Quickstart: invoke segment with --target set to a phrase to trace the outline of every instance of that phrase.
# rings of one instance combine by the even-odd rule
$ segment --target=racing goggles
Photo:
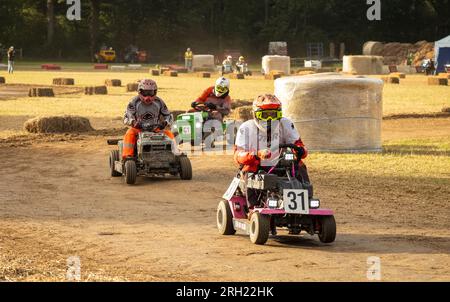
[[[222,95],[228,92],[228,88],[227,87],[218,85],[218,86],[215,87],[216,94],[217,93]]]
[[[156,96],[157,92],[154,90],[141,90],[140,93],[142,96],[147,97],[152,97]]]
[[[255,118],[261,121],[267,121],[271,120],[272,121],[277,120],[281,120],[283,116],[282,111],[280,110],[263,110],[255,112]]]

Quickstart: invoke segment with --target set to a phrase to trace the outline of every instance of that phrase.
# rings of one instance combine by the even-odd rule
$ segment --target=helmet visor
[[[141,90],[140,93],[142,96],[147,97],[152,97],[156,96],[156,91],[154,90]]]
[[[255,112],[255,115],[256,119],[263,121],[267,121],[271,120],[271,121],[275,120],[279,120],[283,117],[282,112],[281,110],[261,110],[263,111],[259,111]]]
[[[215,90],[217,94],[222,95],[223,95],[228,92],[228,88],[224,86],[219,85],[215,87]]]

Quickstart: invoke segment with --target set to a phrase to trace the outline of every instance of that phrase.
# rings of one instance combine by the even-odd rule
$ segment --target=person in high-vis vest
[[[171,113],[163,100],[157,96],[158,87],[155,81],[148,79],[144,79],[139,82],[138,87],[138,95],[131,100],[127,107],[124,119],[124,124],[131,127],[125,135],[124,140],[122,158],[124,161],[135,158],[135,149],[138,135],[142,130],[142,125],[144,124],[154,126],[160,125],[160,129],[156,129],[157,132],[162,131],[170,138],[174,139],[173,133],[165,129],[169,127],[172,122],[172,117]]]
[[[268,171],[278,164],[278,154],[273,154],[279,152],[277,146],[284,144],[294,144],[303,151],[296,155],[302,159],[307,158],[308,152],[293,122],[287,118],[284,118],[282,112],[282,104],[278,98],[274,95],[266,94],[256,98],[253,104],[253,109],[254,119],[246,122],[241,125],[237,132],[234,157],[235,161],[240,167],[244,177],[249,173],[256,173],[261,170]],[[299,165],[296,169],[298,178],[307,183],[311,183],[304,163],[300,161]],[[251,204],[251,197],[248,202]]]
[[[189,70],[187,71],[192,71],[193,63],[193,53],[189,47],[185,53],[185,67]]]

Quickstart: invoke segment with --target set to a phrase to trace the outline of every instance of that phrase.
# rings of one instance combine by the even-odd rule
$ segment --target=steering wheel
[[[193,108],[198,111],[203,112],[209,112],[213,110],[206,105],[207,104],[194,102],[193,101],[192,106]]]
[[[280,144],[279,147],[279,149],[289,148],[295,150],[297,154],[297,162],[300,162],[304,154],[305,153],[303,148],[298,146],[294,144]]]

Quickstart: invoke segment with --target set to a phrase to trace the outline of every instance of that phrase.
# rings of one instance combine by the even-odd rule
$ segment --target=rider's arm
[[[135,122],[137,121],[136,114],[136,99],[133,99],[128,105],[125,113],[124,120],[124,124],[128,126],[134,126]]]
[[[198,103],[202,103],[202,104],[206,102],[209,96],[213,91],[214,87],[209,87],[209,88],[205,90],[199,98],[197,98],[196,102]]]
[[[172,121],[172,116],[170,111],[167,106],[163,100],[159,99],[161,104],[160,116],[162,116],[163,120],[169,124],[170,124],[174,121]]]
[[[308,152],[306,147],[301,138],[293,122],[287,119],[283,119],[281,122],[283,127],[283,135],[284,133],[286,143],[289,143],[294,144],[299,147],[303,148],[304,152],[303,156],[302,154],[302,159],[304,159],[308,156]]]
[[[248,152],[243,149],[235,146],[234,159],[237,164],[244,165],[258,165],[259,161],[256,154],[253,152]]]

